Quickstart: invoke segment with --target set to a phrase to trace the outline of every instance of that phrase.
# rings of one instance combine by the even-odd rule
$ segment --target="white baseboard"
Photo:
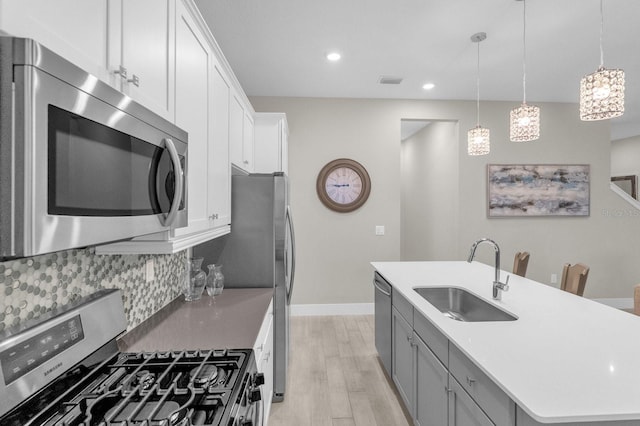
[[[301,304],[291,305],[291,316],[317,316],[340,315],[374,315],[374,303],[353,303],[351,304]]]
[[[603,298],[599,299],[591,299],[597,302],[619,309],[633,309],[634,305],[634,301],[633,298]]]

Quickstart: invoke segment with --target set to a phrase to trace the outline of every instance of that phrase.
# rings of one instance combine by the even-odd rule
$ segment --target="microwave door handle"
[[[169,226],[174,222],[182,199],[183,183],[184,178],[182,169],[181,168],[180,159],[174,144],[170,138],[163,139],[164,146],[167,150],[173,163],[174,171],[176,177],[174,181],[175,183],[174,195],[171,207],[165,218],[161,219],[163,226]]]

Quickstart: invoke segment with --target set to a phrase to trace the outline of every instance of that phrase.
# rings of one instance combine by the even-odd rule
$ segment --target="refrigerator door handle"
[[[289,277],[289,287],[287,293],[287,304],[290,304],[293,288],[294,282],[296,257],[295,244],[295,239],[294,230],[290,206],[286,206],[286,223],[288,227],[290,236],[290,245],[289,249],[291,250],[291,267]]]

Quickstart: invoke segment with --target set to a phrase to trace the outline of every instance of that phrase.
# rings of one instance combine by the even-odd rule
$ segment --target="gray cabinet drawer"
[[[449,348],[449,371],[492,420],[498,426],[515,425],[515,405],[505,393],[487,376],[460,351],[455,345],[451,344]]]
[[[429,320],[419,313],[415,311],[414,316],[414,330],[427,345],[437,357],[441,363],[448,367],[448,340]]]
[[[413,327],[413,305],[397,291],[392,288],[392,304],[407,322]]]

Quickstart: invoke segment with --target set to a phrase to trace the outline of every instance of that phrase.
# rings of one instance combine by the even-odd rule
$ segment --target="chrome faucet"
[[[492,289],[493,291],[492,296],[494,300],[501,300],[501,291],[507,291],[509,287],[508,285],[509,279],[509,275],[508,275],[505,283],[500,282],[500,250],[498,244],[494,241],[485,237],[474,242],[471,247],[469,256],[467,260],[470,263],[473,259],[475,255],[476,248],[482,243],[486,242],[491,244],[494,246],[495,254],[495,275]]]

